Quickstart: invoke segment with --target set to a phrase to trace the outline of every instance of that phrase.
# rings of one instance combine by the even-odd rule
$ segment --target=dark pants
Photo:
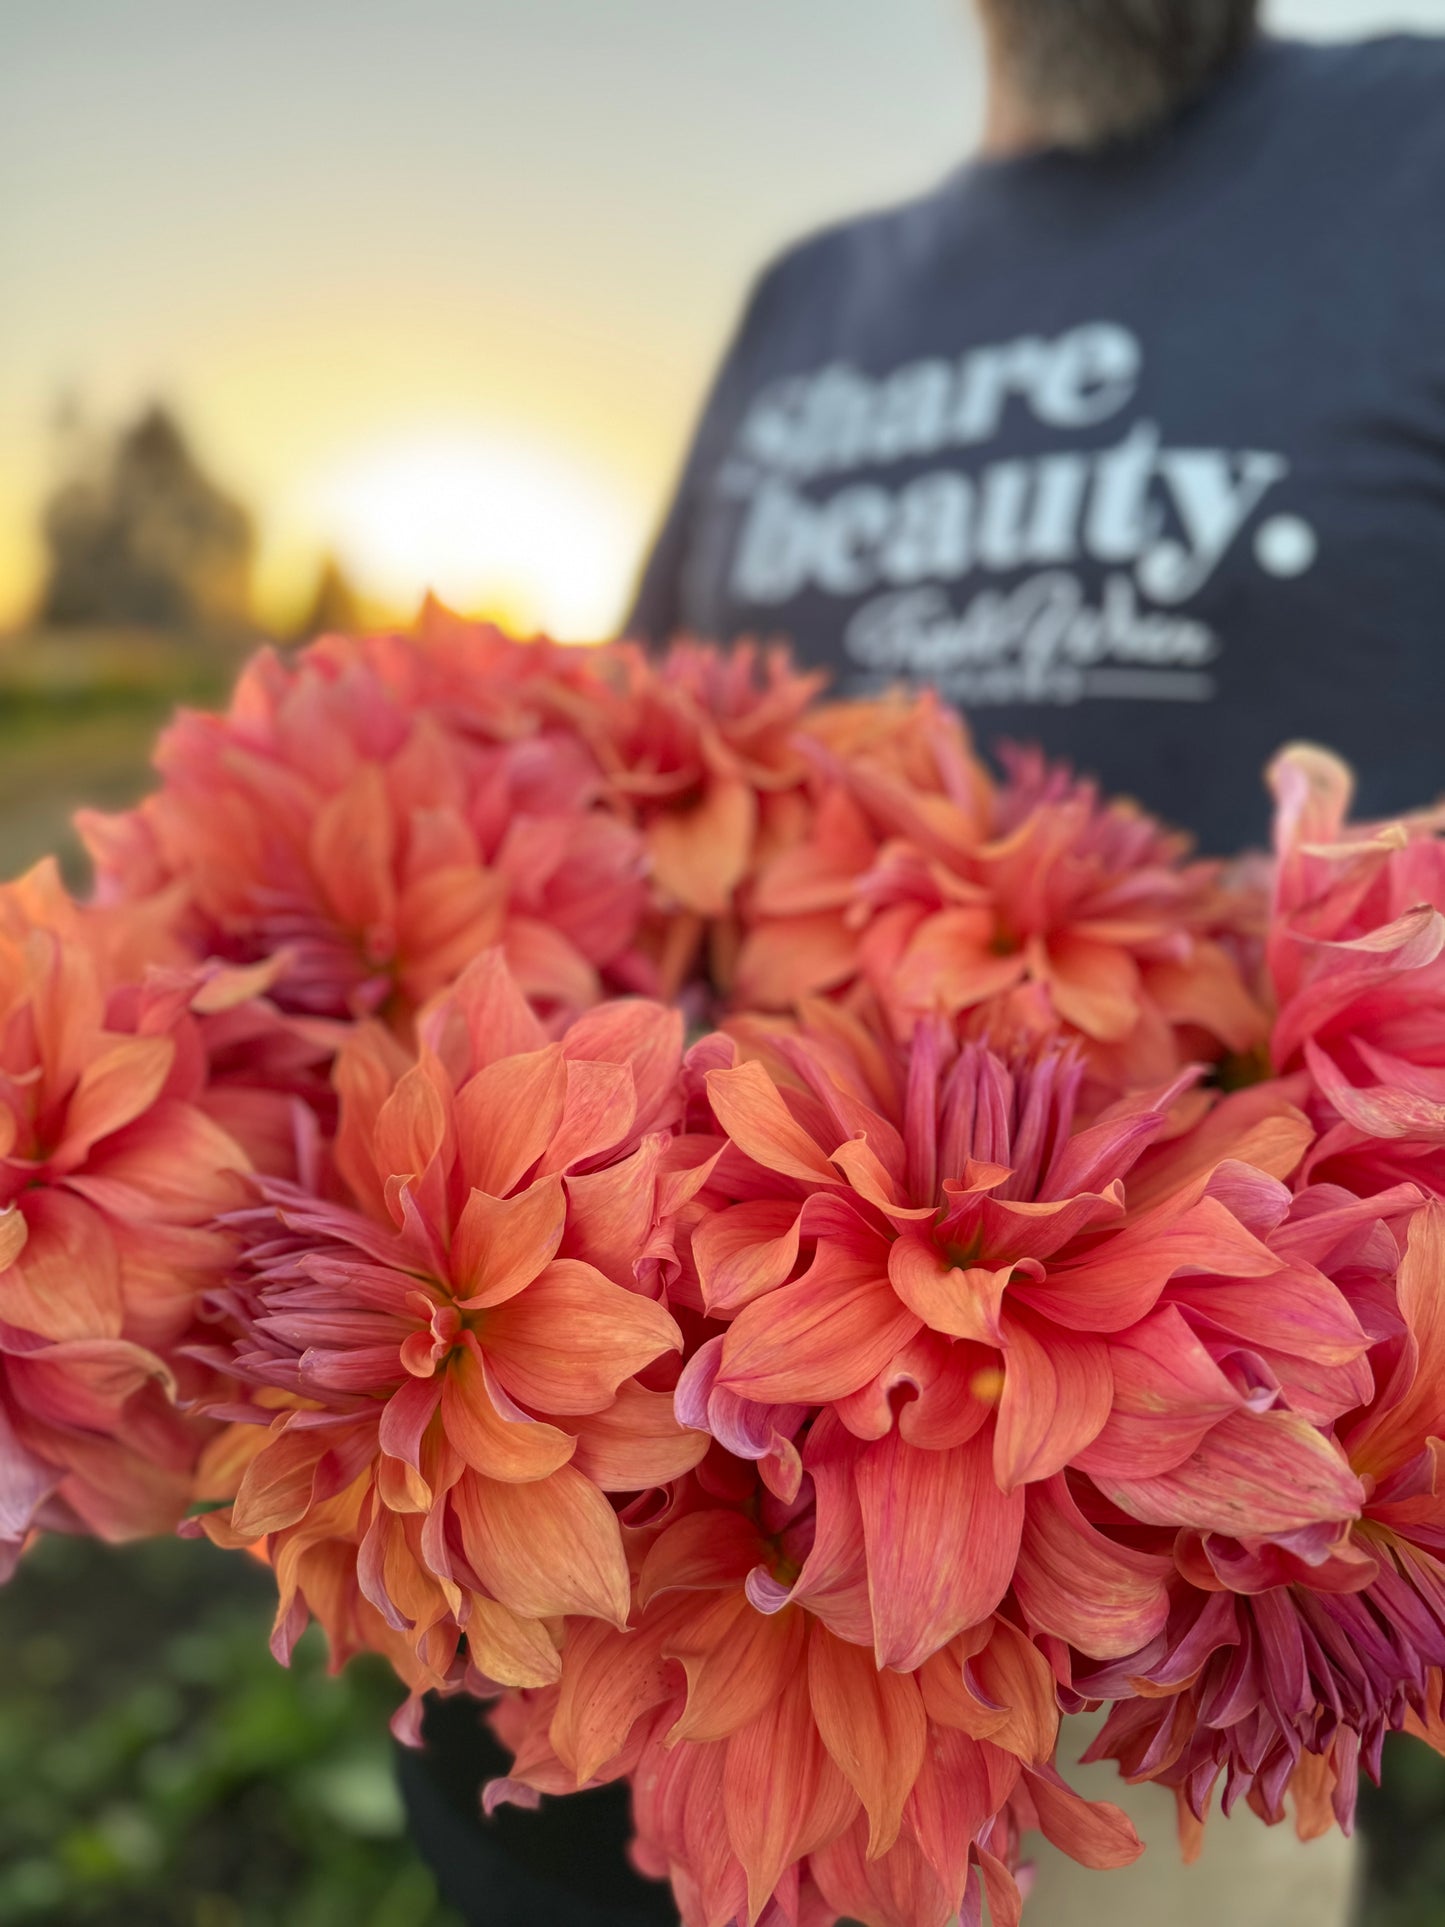
[[[434,1873],[444,1897],[474,1927],[677,1927],[678,1916],[667,1887],[636,1875],[625,1853],[631,1829],[626,1786],[617,1785],[545,1802],[538,1812],[506,1806],[489,1819],[480,1814],[480,1791],[486,1780],[505,1775],[510,1760],[483,1723],[484,1713],[475,1701],[458,1699],[428,1703],[424,1750],[398,1749],[400,1780],[414,1842]]]

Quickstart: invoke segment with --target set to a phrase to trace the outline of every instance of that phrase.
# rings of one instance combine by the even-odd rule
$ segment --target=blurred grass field
[[[406,1840],[386,1724],[399,1692],[380,1664],[328,1678],[317,1636],[308,1635],[290,1672],[277,1667],[266,1646],[275,1591],[263,1569],[202,1542],[162,1542],[116,1550],[82,1542],[46,1541],[24,1560],[0,1606],[0,1927],[460,1927]],[[153,739],[176,703],[220,703],[240,661],[237,652],[136,632],[103,631],[0,641],[0,874],[11,875],[53,850],[77,886],[85,869],[68,817],[79,803],[121,808],[147,789]],[[1363,1792],[1370,1878],[1361,1927],[1440,1927],[1445,1920],[1445,1761],[1403,1738],[1387,1747],[1387,1793]],[[1033,1927],[1084,1927],[1040,1919]]]
[[[162,1541],[117,1550],[79,1541],[49,1540],[33,1551],[0,1599],[0,1648],[8,1658],[0,1688],[0,1921],[66,1927],[452,1927],[405,1835],[386,1722],[400,1695],[385,1666],[358,1665],[331,1679],[317,1635],[308,1634],[289,1672],[277,1667],[265,1643],[275,1596],[270,1574],[205,1542]]]

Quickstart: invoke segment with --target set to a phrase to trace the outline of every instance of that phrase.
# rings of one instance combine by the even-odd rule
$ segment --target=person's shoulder
[[[1383,131],[1392,127],[1406,134],[1419,128],[1438,132],[1445,124],[1445,34],[1399,32],[1346,41],[1281,43],[1280,54],[1296,81],[1307,88],[1322,111],[1374,123]]]
[[[1392,246],[1403,225],[1424,222],[1433,231],[1445,206],[1445,35],[1396,33],[1349,41],[1276,43],[1273,51],[1277,81],[1275,103],[1292,130],[1291,161],[1302,180],[1326,178],[1339,196],[1342,220],[1351,208]]]
[[[816,227],[789,242],[766,261],[753,283],[752,312],[763,325],[801,304],[813,309],[821,302],[843,302],[855,288],[876,286],[879,272],[900,272],[926,251],[953,185],[953,176],[927,192]]]

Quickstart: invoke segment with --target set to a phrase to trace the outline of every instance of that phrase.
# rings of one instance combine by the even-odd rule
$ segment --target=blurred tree
[[[251,628],[250,578],[255,536],[249,514],[205,474],[171,412],[155,404],[97,455],[88,453],[46,506],[43,525],[50,561],[40,616],[50,626],[125,624],[191,633],[233,633]]]
[[[302,641],[327,633],[352,633],[365,626],[359,597],[335,556],[327,555],[322,561],[310,602],[296,628],[296,638]]]

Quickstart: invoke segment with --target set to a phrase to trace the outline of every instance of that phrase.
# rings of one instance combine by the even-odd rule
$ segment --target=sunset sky
[[[267,614],[282,621],[304,601],[321,549],[334,547],[365,590],[402,608],[430,581],[451,598],[584,636],[613,623],[750,270],[786,236],[820,219],[924,185],[965,154],[979,122],[980,67],[963,0],[326,0],[254,0],[240,8],[193,0],[9,0],[0,70],[0,626],[20,620],[37,587],[37,508],[65,458],[62,407],[103,428],[157,396],[174,403],[211,470],[255,509],[263,538],[259,591]],[[1311,31],[1445,22],[1445,0],[1291,0],[1272,9],[1276,25]]]

